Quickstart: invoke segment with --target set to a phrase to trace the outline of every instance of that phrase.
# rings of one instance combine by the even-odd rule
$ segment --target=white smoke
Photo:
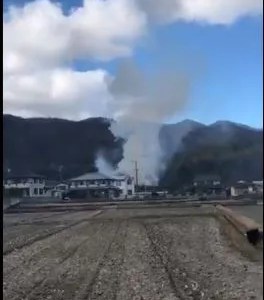
[[[108,82],[110,91],[113,97],[109,107],[116,120],[111,127],[113,134],[117,137],[121,137],[126,140],[123,153],[124,158],[119,164],[118,168],[122,171],[130,174],[135,172],[135,167],[134,162],[137,161],[138,167],[139,183],[150,184],[156,184],[158,180],[158,175],[162,168],[161,162],[162,154],[161,148],[159,142],[159,133],[161,125],[183,108],[188,98],[189,86],[189,77],[182,73],[172,70],[163,70],[156,74],[149,76],[144,75],[131,61],[124,60],[120,65],[115,78]]]
[[[157,177],[159,170],[159,162],[161,158],[161,150],[159,146],[158,139],[160,125],[155,123],[151,123],[140,121],[137,122],[133,120],[126,119],[119,119],[116,123],[112,124],[111,129],[113,133],[117,136],[123,137],[127,141],[124,145],[124,159],[119,163],[118,167],[120,171],[128,174],[132,173],[135,177],[135,162],[137,162],[138,172],[138,178],[140,183],[151,184],[156,184],[158,177]]]
[[[103,174],[108,176],[112,177],[115,172],[114,168],[112,166],[105,158],[101,152],[100,151],[97,155],[95,162],[95,165],[98,171]]]

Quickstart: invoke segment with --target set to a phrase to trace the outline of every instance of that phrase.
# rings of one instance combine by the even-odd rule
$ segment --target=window
[[[39,194],[42,195],[43,195],[43,189],[39,189]]]
[[[132,190],[128,190],[128,195],[132,195]]]
[[[37,195],[38,195],[38,188],[34,188],[34,194]]]

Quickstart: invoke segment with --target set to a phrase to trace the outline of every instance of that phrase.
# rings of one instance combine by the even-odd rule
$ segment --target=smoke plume
[[[175,115],[183,108],[188,98],[189,86],[189,76],[173,69],[158,70],[157,74],[147,75],[140,71],[132,61],[124,60],[120,64],[115,78],[108,80],[109,90],[113,98],[109,108],[116,121],[112,123],[111,130],[116,137],[120,137],[126,140],[123,151],[123,157],[118,167],[120,171],[134,174],[134,162],[137,161],[138,167],[139,183],[152,184],[156,184],[158,180],[158,176],[162,169],[161,159],[162,154],[159,142],[159,131],[162,124]]]
[[[98,171],[103,174],[111,177],[114,174],[115,170],[113,167],[107,160],[104,156],[103,153],[99,152],[98,151],[97,156],[95,161],[95,165]]]

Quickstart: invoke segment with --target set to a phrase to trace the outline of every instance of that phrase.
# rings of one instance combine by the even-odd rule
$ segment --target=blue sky
[[[258,127],[262,126],[263,114],[263,95],[262,91],[263,87],[262,80],[263,73],[261,47],[262,40],[260,28],[261,20],[251,19],[244,19],[228,27],[224,26],[200,26],[191,24],[176,24],[167,28],[163,28],[164,32],[158,35],[158,39],[165,45],[171,43],[171,56],[173,52],[173,47],[179,48],[182,53],[182,58],[188,62],[188,57],[198,57],[202,61],[201,63],[203,70],[195,82],[190,101],[187,110],[182,117],[190,118],[207,123],[211,123],[216,120],[223,119],[239,122]]]
[[[208,124],[220,120],[229,120],[257,127],[262,127],[263,119],[263,89],[262,78],[263,74],[262,61],[262,34],[261,29],[262,17],[244,17],[230,25],[202,25],[197,23],[175,22],[171,24],[160,26],[153,26],[148,37],[145,41],[134,48],[133,60],[146,72],[152,72],[164,64],[173,65],[184,70],[188,70],[191,75],[192,87],[189,100],[184,110],[173,117],[169,122],[175,122],[186,118],[196,120]],[[73,68],[80,70],[103,68],[114,74],[119,58],[106,63],[95,62],[90,60],[84,61],[74,61]],[[25,0],[7,0],[3,3],[5,8],[12,4],[24,5]],[[79,6],[82,1],[63,1],[64,10],[69,9],[73,4]]]
[[[263,87],[262,78],[263,74],[261,46],[262,41],[261,32],[261,19],[246,18],[230,26],[205,26],[194,24],[179,23],[158,28],[152,34],[154,40],[151,44],[156,45],[138,49],[135,53],[135,59],[143,68],[152,69],[158,67],[159,63],[170,62],[175,65],[184,67],[194,74],[190,101],[186,105],[186,109],[169,122],[172,122],[187,118],[192,119],[208,124],[220,120],[229,120],[257,127],[262,127],[263,119]]]

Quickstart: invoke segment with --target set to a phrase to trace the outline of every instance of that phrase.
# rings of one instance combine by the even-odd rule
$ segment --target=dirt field
[[[211,214],[210,208],[176,209],[153,209],[107,210],[100,213],[92,212],[12,214],[4,216],[4,246],[3,269],[4,299],[9,300],[58,299],[75,300],[84,299],[126,300],[135,299],[143,300],[202,299],[262,299],[263,291],[263,273],[262,260],[250,260],[236,249],[223,233],[224,226]]]

